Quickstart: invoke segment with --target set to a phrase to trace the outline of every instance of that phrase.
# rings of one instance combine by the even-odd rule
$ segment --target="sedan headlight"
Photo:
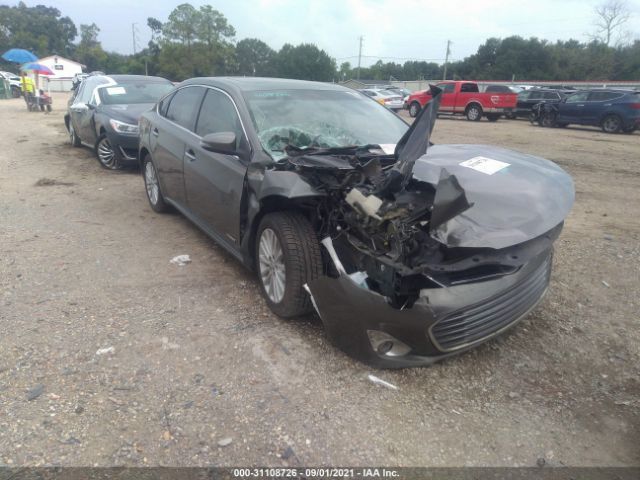
[[[110,125],[116,132],[124,134],[136,135],[139,133],[139,129],[138,125],[130,124],[116,120],[110,118]]]

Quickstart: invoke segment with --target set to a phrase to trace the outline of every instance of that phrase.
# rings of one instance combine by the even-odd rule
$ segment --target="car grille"
[[[481,341],[499,332],[514,323],[534,307],[546,290],[549,280],[552,260],[549,255],[538,268],[510,289],[484,301],[445,316],[431,327],[430,334],[432,340],[437,348],[442,351],[453,351]]]

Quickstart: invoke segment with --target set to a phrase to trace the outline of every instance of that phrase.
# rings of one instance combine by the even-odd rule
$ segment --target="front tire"
[[[470,121],[480,121],[482,117],[483,113],[483,112],[482,108],[478,105],[477,104],[473,104],[468,107],[466,111],[466,118]]]
[[[550,128],[555,126],[556,124],[556,116],[554,113],[550,112],[544,112],[546,113],[542,113],[539,120],[539,124],[543,127]]]
[[[143,173],[146,191],[148,200],[151,207],[156,213],[164,213],[169,210],[169,206],[165,201],[161,191],[157,171],[149,156],[147,156],[143,161]]]
[[[412,102],[409,107],[409,113],[410,117],[415,118],[419,113],[421,109],[420,103],[416,102]]]
[[[112,145],[107,136],[103,133],[98,139],[95,146],[95,150],[96,156],[102,167],[109,170],[116,170],[120,168],[120,166],[115,149]]]
[[[280,317],[287,318],[298,316],[311,312],[312,306],[309,296],[303,288],[305,284],[321,275],[322,271],[322,262],[319,242],[311,224],[303,215],[295,212],[277,212],[266,215],[260,223],[256,238],[256,264],[262,292],[270,309]]]
[[[602,130],[607,133],[617,133],[621,130],[622,126],[622,119],[617,115],[607,115],[603,120],[601,126]]]

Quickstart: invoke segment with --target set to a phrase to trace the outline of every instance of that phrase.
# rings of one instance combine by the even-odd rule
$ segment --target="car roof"
[[[616,88],[593,88],[586,91],[593,92],[603,92],[622,93],[636,93],[636,91],[632,89]]]
[[[104,76],[111,79],[117,83],[132,82],[139,82],[152,83],[156,82],[161,83],[170,83],[169,80],[162,77],[155,76],[133,75],[115,74],[117,75],[106,75]]]
[[[281,89],[288,90],[323,90],[346,91],[353,91],[352,89],[334,84],[329,83],[301,80],[260,77],[198,77],[184,81],[178,85],[182,86],[194,84],[230,88],[240,92]]]

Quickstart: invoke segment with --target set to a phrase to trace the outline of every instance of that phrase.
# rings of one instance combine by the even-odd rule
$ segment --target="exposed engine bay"
[[[563,220],[573,201],[573,186],[569,177],[550,162],[534,157],[517,159],[513,155],[528,156],[493,147],[477,146],[430,146],[429,137],[434,125],[440,98],[439,92],[434,92],[434,97],[391,152],[385,146],[333,147],[321,144],[301,148],[290,142],[283,149],[285,156],[276,162],[276,170],[294,172],[321,195],[302,202],[301,207],[312,211],[316,231],[329,254],[326,264],[330,272],[341,269],[363,287],[383,295],[395,309],[411,308],[422,289],[444,287],[495,278],[515,272],[530,259],[548,249],[560,233]],[[528,178],[544,181],[538,189],[522,191]]]

